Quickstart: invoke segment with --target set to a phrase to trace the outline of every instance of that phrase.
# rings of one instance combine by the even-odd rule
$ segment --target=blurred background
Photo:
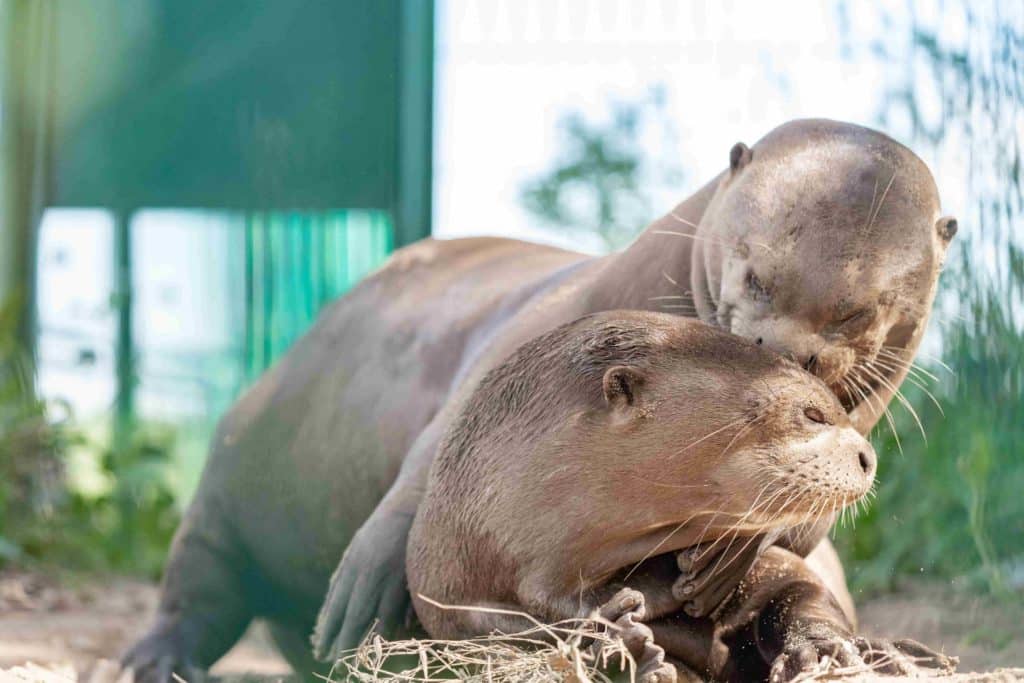
[[[1024,4],[968,0],[796,3],[587,0],[417,0],[257,2],[0,0],[0,563],[9,569],[157,577],[179,516],[198,480],[211,430],[233,399],[310,326],[322,304],[343,293],[395,249],[426,236],[505,235],[601,253],[618,247],[724,168],[733,142],[751,143],[789,118],[828,117],[876,127],[912,148],[933,170],[946,212],[959,218],[931,328],[893,416],[872,434],[881,461],[877,497],[868,511],[835,534],[858,600],[922,589],[937,602],[954,592],[1008,605],[1018,617],[1024,585],[1024,178]],[[1019,618],[964,634],[999,652],[1020,637]]]

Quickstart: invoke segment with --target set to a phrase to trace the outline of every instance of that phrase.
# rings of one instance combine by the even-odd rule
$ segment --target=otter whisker
[[[912,363],[894,357],[880,350],[873,362],[883,362],[887,364],[893,374],[898,370],[907,372],[908,376],[913,376],[917,378],[921,381],[936,382],[940,381],[935,375],[920,367]]]
[[[816,512],[813,516],[813,521],[804,525],[801,532],[801,543],[805,543],[811,538],[811,534],[817,529],[819,521],[824,514],[830,511],[830,499],[825,499],[815,508]]]
[[[877,198],[878,183],[878,179],[876,175],[873,189],[873,193],[870,206],[866,218],[864,226],[864,231],[866,232],[870,226],[871,217],[873,213],[874,209],[875,202]]]
[[[662,295],[658,296],[651,297],[648,299],[652,301],[663,300],[686,299],[690,298],[686,295]]]
[[[758,502],[771,484],[769,483],[763,486],[751,505],[738,519],[728,526],[721,532],[719,537],[712,542],[712,544],[697,556],[694,561],[698,561],[714,550],[729,534],[738,532],[743,523],[754,513],[758,506]],[[697,538],[700,542],[707,537],[709,528],[714,520],[713,518],[703,528]]]
[[[677,281],[670,276],[669,277],[668,273],[663,270],[662,273],[663,277],[669,282],[673,285],[678,287],[679,286]]]
[[[807,537],[813,527],[811,521],[822,503],[817,497],[812,502],[811,506],[806,515],[803,523],[794,529],[796,536],[795,540],[802,543]],[[801,490],[795,492],[787,502],[787,504],[792,501],[796,500],[811,488],[810,484],[805,484]]]
[[[832,514],[831,500],[830,498],[826,498],[821,500],[820,505],[817,506],[817,511],[813,518],[813,522],[804,526],[804,530],[805,536],[813,531],[817,526],[822,517],[826,514]]]
[[[877,401],[877,411],[884,415],[894,435],[898,449],[902,455],[903,451],[901,442],[898,435],[893,417],[887,406],[880,398],[868,382],[862,382],[859,378],[859,373],[854,372],[858,367],[856,364],[842,380],[858,394],[862,397],[863,401],[873,408],[875,408],[870,399],[873,398]]]
[[[843,389],[847,400],[851,403],[851,408],[859,404],[855,395],[855,393],[848,379],[844,376],[839,379],[840,385]]]
[[[921,432],[924,441],[927,445],[927,436],[922,423],[913,407],[900,391],[881,375],[876,372],[862,366],[859,366],[869,373],[894,395],[911,415],[915,421]]]
[[[878,202],[878,205],[867,226],[867,230],[870,231],[882,208],[886,197],[894,182],[897,173],[894,171],[888,184],[882,194]]]
[[[729,527],[694,559],[698,561],[709,553],[713,551],[716,547],[728,534],[732,533],[734,537],[739,531],[745,521],[758,510],[758,504],[761,497],[767,490],[771,486],[773,482],[768,482],[762,487],[747,511],[734,523]],[[713,520],[709,520],[709,523],[705,527],[698,538],[702,540],[706,534]],[[782,492],[780,490],[765,502],[768,504]]]
[[[861,385],[852,374],[854,367],[843,379],[843,380],[852,391],[861,397],[861,402],[865,403],[874,409],[874,404],[872,404],[870,399],[873,397],[877,399],[873,391],[870,387]],[[879,405],[880,409],[884,410],[884,406],[879,400]]]
[[[907,359],[889,351],[887,347],[881,347],[877,353],[887,360],[897,365],[910,371],[911,369],[926,376],[930,379],[937,382],[939,379],[936,375],[914,362],[913,359]],[[945,369],[949,370],[948,365]]]
[[[915,367],[901,366],[886,357],[877,357],[873,360],[868,362],[869,365],[876,366],[884,370],[887,376],[895,377],[901,371],[906,371],[906,379],[914,381],[923,388],[927,382],[936,381],[933,377],[924,375],[921,373],[920,369]]]
[[[720,455],[724,455],[738,440],[751,431],[758,421],[759,421],[768,414],[767,413],[763,413],[752,418],[745,426],[743,426],[725,447]]]
[[[701,513],[696,513],[689,518],[681,522],[675,527],[657,544],[646,553],[627,573],[623,580],[628,580],[638,567],[642,565],[645,561],[651,557],[673,536],[679,531],[694,517]]]
[[[713,485],[709,483],[684,485],[680,484],[673,484],[651,480],[632,474],[628,475],[634,479],[644,482],[645,484],[667,488],[680,489],[701,488]]]
[[[913,353],[933,362],[951,374],[955,375],[956,373],[953,369],[946,365],[944,360],[937,356],[919,349]],[[883,344],[882,348],[892,354],[901,358],[906,355],[906,349],[901,346],[893,346],[890,344]]]
[[[833,494],[830,499],[830,506],[836,511],[836,516],[831,530],[834,536],[836,528],[842,526],[846,507],[839,505],[839,499],[838,494]]]
[[[728,537],[728,542],[720,554],[719,558],[709,574],[713,575],[717,574],[719,570],[727,568],[742,554],[757,537],[756,533],[750,536],[738,553],[734,554],[732,558],[722,567],[722,563],[732,546],[738,538],[744,522],[759,509],[757,498],[748,510],[748,511],[740,520],[727,530],[697,557],[695,561],[700,560],[714,549],[722,539]],[[786,489],[779,489],[759,507],[767,508],[776,498],[784,493]],[[760,490],[759,498],[771,483],[771,482]]]
[[[719,514],[726,514],[720,509],[716,510],[702,510],[696,511],[669,531],[669,533],[643,556],[630,570],[625,576],[624,580],[629,578],[636,570],[640,565],[652,556],[669,541],[669,539],[677,533],[692,520],[701,515],[710,514],[711,516],[704,530],[698,538],[698,543]]]
[[[896,420],[890,410],[887,402],[883,401],[876,391],[871,387],[870,383],[865,382],[867,389],[878,401],[882,408],[882,413],[885,417],[891,431],[896,442],[896,450],[899,451],[899,455],[903,456],[903,443],[899,437],[899,433],[896,429]],[[858,384],[860,384],[860,379],[851,379]]]
[[[953,369],[940,358],[918,350],[917,355],[927,360],[935,363],[944,369],[951,375],[955,377],[956,373]],[[885,347],[888,348],[896,348],[894,347]]]
[[[712,570],[710,575],[715,575],[721,570],[727,569],[738,558],[745,552],[750,545],[758,537],[752,534],[740,549],[738,553],[734,554],[723,566],[722,563],[736,537],[737,534],[734,534],[733,539],[721,554],[721,556]]]
[[[735,245],[719,240],[704,236],[674,231],[662,230],[652,230],[652,234],[668,235],[673,236],[689,238],[695,241],[703,241],[712,244],[729,248],[733,248]]]
[[[942,416],[945,417],[944,410],[937,398],[932,393],[920,380],[909,374],[904,378],[922,391],[931,401],[939,411]],[[879,362],[877,362],[869,365],[876,365],[886,370],[886,364]]]
[[[883,403],[869,383],[864,382],[867,386],[868,391],[877,398],[891,431],[894,437],[899,452],[903,456],[903,451],[902,446],[893,416],[887,405]],[[861,386],[862,380],[859,375],[859,365],[855,365],[851,370],[850,379],[856,386]]]
[[[883,360],[901,369],[905,369],[908,373],[916,376],[923,381],[925,377],[929,381],[938,383],[941,380],[936,375],[912,360],[908,360],[900,357],[882,347],[878,352],[878,356]],[[957,376],[946,364],[941,365],[953,377]]]
[[[718,434],[743,422],[747,418],[744,416],[725,425],[709,433],[688,445],[675,454],[675,457],[681,454],[689,449]]]
[[[696,241],[702,241],[724,247],[733,249],[737,247],[739,243],[730,243],[704,236],[699,236],[694,234],[665,230],[652,230],[650,234],[658,234],[667,235],[690,238]],[[762,248],[770,253],[774,253],[773,249],[768,245],[761,242],[749,241],[749,244]]]
[[[698,225],[680,216],[674,211],[670,212],[670,216],[674,219],[686,225],[697,229]]]

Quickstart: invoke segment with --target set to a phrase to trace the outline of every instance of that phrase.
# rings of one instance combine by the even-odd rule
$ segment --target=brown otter
[[[321,654],[357,643],[377,617],[388,628],[402,622],[410,605],[404,575],[406,538],[438,443],[458,399],[487,371],[525,341],[587,313],[618,308],[656,309],[669,300],[684,315],[694,303],[685,288],[716,287],[722,281],[706,274],[708,255],[691,247],[714,238],[699,228],[696,242],[688,225],[725,221],[724,206],[742,218],[742,194],[774,193],[792,199],[795,211],[769,217],[783,226],[807,217],[795,239],[848,245],[856,255],[870,205],[863,193],[844,189],[835,197],[822,192],[802,174],[797,183],[784,167],[787,155],[818,167],[811,175],[847,178],[852,189],[875,180],[862,177],[864,168],[875,168],[889,190],[871,213],[872,254],[880,256],[907,234],[916,234],[920,248],[905,254],[921,281],[896,280],[901,307],[920,316],[899,357],[912,357],[929,308],[951,223],[938,222],[938,196],[925,166],[906,162],[908,151],[883,135],[857,126],[825,121],[797,121],[773,131],[747,153],[733,154],[729,169],[650,227],[624,252],[598,258],[511,240],[485,239],[422,242],[396,252],[387,264],[322,313],[315,327],[235,405],[219,426],[201,484],[172,545],[156,625],[125,659],[144,678],[167,679],[171,670],[189,665],[207,667],[226,651],[254,615],[268,618],[279,645],[296,667],[312,667],[307,641],[333,567],[338,566],[320,621],[318,641]],[[850,406],[862,429],[872,424],[887,397],[880,388],[878,401],[854,401]],[[755,183],[735,192],[763,158],[771,160],[774,188]],[[810,291],[805,309],[778,309],[795,321],[818,309],[819,293]],[[857,341],[855,326],[834,332],[835,344],[849,345]],[[893,360],[888,382],[897,383],[905,371]],[[837,291],[850,274],[841,269],[831,272]],[[905,169],[890,186],[887,180],[894,168]],[[812,261],[799,266],[828,275]],[[802,555],[818,540],[809,533]],[[784,298],[775,295],[766,306],[780,305]],[[910,193],[918,203],[896,199]]]
[[[522,611],[549,623],[602,611],[618,619],[631,610],[638,621],[656,621],[682,609],[671,576],[655,566],[631,570],[654,555],[720,539],[739,544],[759,534],[775,534],[852,504],[870,490],[875,472],[875,453],[854,427],[834,394],[818,379],[762,347],[693,320],[646,312],[616,311],[584,317],[526,343],[484,377],[453,418],[432,465],[427,491],[410,532],[406,572],[419,620],[433,637],[454,639],[527,629]],[[926,656],[927,665],[947,669],[952,662],[920,645],[857,642],[846,615],[822,582],[800,559],[779,549],[757,559],[746,588],[711,620],[668,620],[655,625],[670,653],[690,668],[715,678],[763,679],[778,658],[777,679],[794,675],[826,654],[842,653],[844,665],[863,663],[875,651],[896,657],[889,665],[913,668],[900,649]],[[653,636],[631,621],[625,624],[640,661],[640,681],[672,679]],[[627,586],[639,592],[628,611],[614,606]],[[789,663],[789,655],[813,641],[813,657]],[[441,609],[437,604],[487,607],[488,611]],[[758,658],[730,652],[741,644],[758,653]]]

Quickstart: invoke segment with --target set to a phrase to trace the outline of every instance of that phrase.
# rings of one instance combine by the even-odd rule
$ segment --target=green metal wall
[[[324,212],[315,214],[257,213],[248,215],[245,228],[247,244],[245,270],[249,289],[246,296],[247,316],[245,352],[245,371],[250,379],[256,377],[288,348],[301,332],[313,322],[322,306],[348,289],[383,260],[392,248],[392,228],[387,216],[381,213]]]
[[[135,389],[139,380],[138,309],[134,288],[143,277],[133,259],[133,224],[142,211],[173,208],[230,213],[244,223],[244,237],[226,260],[243,263],[236,271],[244,295],[243,331],[239,345],[245,377],[255,378],[307,328],[323,304],[343,292],[394,248],[430,234],[433,76],[433,3],[429,0],[233,0],[227,3],[204,0],[104,0],[36,4],[34,0],[0,0],[4,5],[4,101],[19,105],[5,111],[4,136],[35,141],[14,163],[5,163],[5,196],[31,196],[39,211],[21,211],[0,230],[0,239],[35,231],[42,208],[89,207],[107,209],[113,218],[111,304],[116,314],[117,415],[128,419],[135,409]],[[30,62],[31,80],[12,72]]]

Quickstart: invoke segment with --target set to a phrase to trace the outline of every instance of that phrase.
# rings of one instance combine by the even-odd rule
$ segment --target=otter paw
[[[203,683],[207,678],[205,670],[194,661],[193,654],[194,649],[188,645],[189,639],[182,634],[178,628],[155,630],[138,642],[121,660],[122,669],[132,671],[134,683],[173,683],[174,674],[190,683]]]
[[[334,661],[344,652],[358,647],[371,630],[390,638],[404,625],[411,606],[405,575],[405,545],[411,516],[376,512],[354,536],[331,579],[327,595],[319,613],[312,640],[315,657],[322,661]]]
[[[887,640],[858,637],[855,642],[863,661],[875,671],[882,674],[909,676],[925,674],[932,675],[954,673],[959,662],[957,657],[942,654],[912,639]]]
[[[675,666],[665,661],[664,649],[655,644],[652,630],[640,621],[645,615],[645,601],[642,593],[625,587],[598,609],[599,616],[613,625],[614,632],[621,640],[636,662],[637,668],[637,680],[641,683],[675,683],[677,679]],[[607,655],[598,642],[595,654],[599,662],[606,663]]]
[[[773,664],[769,679],[770,683],[779,683],[792,680],[806,673],[818,673],[839,669],[850,669],[850,673],[873,673],[886,675],[911,676],[945,674],[954,672],[959,660],[934,651],[915,641],[907,639],[892,641],[859,637],[845,637],[837,634],[832,636],[816,636],[800,639],[786,646]]]
[[[709,616],[733,591],[746,575],[759,553],[763,536],[734,539],[724,545],[718,542],[698,545],[677,552],[677,564],[682,574],[674,583],[672,589],[673,596],[683,604],[683,611],[692,618]]]

